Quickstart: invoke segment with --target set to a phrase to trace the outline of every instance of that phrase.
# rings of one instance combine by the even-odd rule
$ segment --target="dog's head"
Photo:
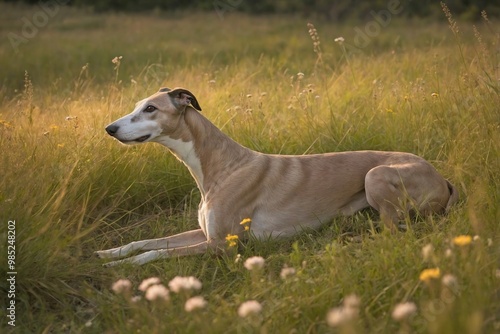
[[[170,136],[177,130],[187,107],[192,107],[199,111],[202,111],[195,96],[187,90],[182,88],[176,88],[172,90],[168,88],[161,88],[157,93],[137,103],[135,109],[129,114],[113,122],[106,127],[106,132],[121,142],[127,144],[134,144],[152,141],[162,136]]]

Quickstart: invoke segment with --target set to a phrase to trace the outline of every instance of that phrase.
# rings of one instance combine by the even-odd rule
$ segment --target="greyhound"
[[[123,263],[143,264],[157,259],[194,254],[223,249],[228,235],[236,235],[242,240],[250,234],[261,239],[267,239],[271,237],[290,237],[306,228],[316,229],[339,215],[351,215],[364,208],[371,207],[378,211],[383,222],[392,229],[410,212],[426,215],[434,213],[446,213],[458,199],[458,193],[455,187],[440,175],[432,165],[422,158],[409,153],[380,151],[353,151],[307,155],[285,155],[263,154],[244,147],[232,140],[201,114],[201,108],[195,96],[188,90],[181,88],[161,88],[157,93],[137,103],[133,112],[106,126],[107,133],[122,143],[131,144],[154,142],[164,145],[181,161],[187,166],[201,193],[198,215],[199,229],[161,238],[133,242],[121,247],[95,252],[102,258],[120,258],[138,250],[147,252],[106,264],[111,266]],[[245,219],[252,222],[245,227],[239,223]]]

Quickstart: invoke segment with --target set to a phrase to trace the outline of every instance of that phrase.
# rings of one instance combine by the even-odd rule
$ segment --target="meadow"
[[[291,16],[247,16],[235,13],[203,13],[97,14],[84,10],[63,7],[30,37],[14,47],[8,36],[23,36],[23,17],[30,21],[41,8],[0,4],[0,237],[1,273],[15,272],[15,298],[9,297],[11,283],[1,278],[1,327],[9,333],[482,333],[500,332],[500,73],[499,68],[500,24],[485,16],[474,25],[443,14],[439,21],[393,19],[361,45],[356,46],[356,33],[370,22],[336,23]],[[132,110],[136,102],[164,87],[186,87],[196,95],[205,115],[234,140],[255,150],[268,153],[303,154],[363,149],[406,151],[425,157],[460,190],[461,200],[446,216],[407,218],[408,231],[394,234],[379,228],[378,213],[368,210],[349,217],[338,217],[319,231],[305,231],[292,239],[242,242],[221,256],[210,254],[157,261],[140,267],[127,265],[105,269],[93,252],[137,240],[165,236],[195,228],[200,195],[187,169],[159,144],[125,147],[105,134],[104,126]],[[201,289],[169,293],[169,300],[149,300],[138,288],[144,279],[156,276],[165,287],[175,276],[193,276],[201,282]],[[244,318],[237,313],[241,303],[255,299],[262,309]],[[187,298],[202,295],[207,305],[189,312],[184,309]],[[244,262],[255,255],[266,260],[261,269],[247,270]],[[417,309],[401,317],[393,315],[396,305],[407,302]],[[15,301],[15,328],[8,324],[11,300]]]

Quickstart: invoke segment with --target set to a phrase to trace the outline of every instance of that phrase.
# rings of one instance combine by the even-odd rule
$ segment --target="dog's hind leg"
[[[106,250],[96,251],[96,254],[101,258],[116,258],[128,255],[132,252],[140,250],[152,250],[183,247],[199,244],[207,241],[205,234],[201,229],[197,229],[167,237],[161,238],[138,241],[135,241],[123,246]]]

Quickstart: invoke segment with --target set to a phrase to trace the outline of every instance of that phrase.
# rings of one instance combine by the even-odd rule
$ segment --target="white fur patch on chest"
[[[195,151],[193,142],[189,141],[185,142],[179,139],[174,139],[167,136],[162,136],[154,140],[170,149],[173,154],[187,166],[193,177],[197,183],[198,187],[203,194],[205,193],[203,187],[203,174],[200,160],[197,155]]]
[[[208,240],[214,239],[216,236],[216,230],[214,229],[216,225],[215,220],[215,214],[213,210],[209,209],[206,202],[202,201],[198,213],[198,220],[200,227],[203,231]]]

